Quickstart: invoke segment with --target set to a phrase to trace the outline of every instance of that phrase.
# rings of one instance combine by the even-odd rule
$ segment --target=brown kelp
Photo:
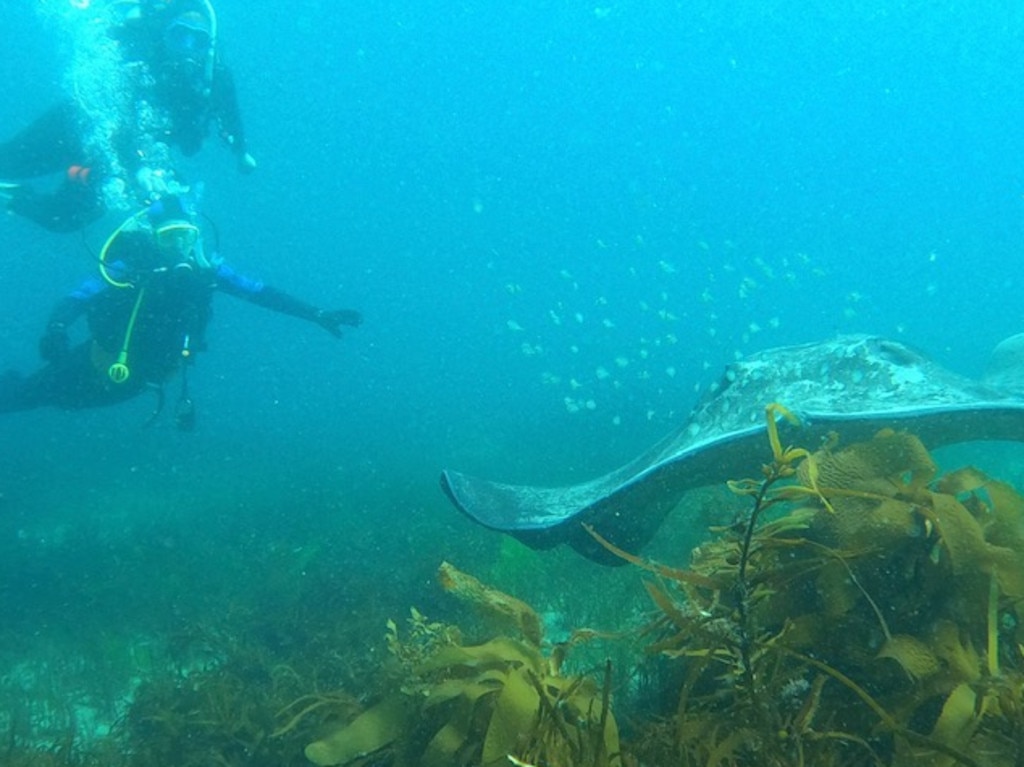
[[[561,674],[561,661],[574,638],[546,655],[542,648],[540,619],[527,604],[487,586],[445,562],[440,569],[441,584],[454,595],[491,615],[498,616],[503,626],[513,628],[515,636],[497,635],[479,644],[463,645],[459,629],[430,621],[414,610],[408,624],[408,638],[402,637],[394,621],[388,625],[387,643],[402,672],[395,689],[346,724],[332,729],[306,747],[305,754],[313,763],[322,766],[355,764],[374,754],[390,764],[445,767],[461,765],[554,764],[569,766],[615,767],[622,764],[617,724],[610,706],[610,667],[600,683],[587,677]]]
[[[925,447],[912,435],[883,430],[868,442],[838,448],[835,440],[813,452],[781,446],[775,422],[778,416],[793,418],[781,405],[771,405],[767,413],[772,458],[758,479],[731,483],[732,490],[751,499],[750,514],[693,553],[689,568],[673,568],[645,561],[604,544],[657,577],[646,585],[660,615],[651,628],[651,651],[680,664],[681,687],[674,718],[651,729],[639,752],[648,762],[712,766],[723,765],[1018,765],[1024,763],[1024,642],[1020,632],[1021,600],[1024,595],[1024,499],[1008,486],[969,468],[940,476]]]

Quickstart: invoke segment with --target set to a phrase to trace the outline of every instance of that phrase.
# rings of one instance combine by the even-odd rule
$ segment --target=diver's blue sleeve
[[[76,288],[59,301],[51,312],[47,325],[48,328],[60,328],[69,326],[85,313],[94,298],[106,289],[106,284],[98,278],[90,277],[85,280]]]
[[[260,281],[240,274],[222,261],[216,268],[217,287],[225,292],[270,310],[312,321],[317,321],[321,315],[318,308],[287,294]]]
[[[106,289],[107,285],[104,281],[97,277],[89,277],[70,293],[68,297],[87,302]]]
[[[257,280],[244,277],[222,262],[216,267],[216,282],[219,289],[267,309],[315,323],[337,337],[341,336],[340,325],[357,326],[362,322],[361,314],[355,310],[344,309],[334,310],[324,310]]]
[[[217,288],[237,297],[259,303],[258,295],[267,287],[262,281],[242,275],[226,264],[222,262],[217,265],[215,275]]]

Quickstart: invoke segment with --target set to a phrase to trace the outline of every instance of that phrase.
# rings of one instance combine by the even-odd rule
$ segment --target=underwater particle
[[[748,326],[748,333],[755,334],[761,332],[761,327],[758,323],[754,322],[750,322]]]
[[[768,280],[774,279],[774,269],[760,257],[756,257],[754,260],[755,265],[757,265]]]
[[[649,422],[650,421],[654,419],[656,415],[656,411],[652,409],[648,409],[646,412],[646,418]]]
[[[478,198],[474,198],[472,205],[473,212],[477,214],[481,214],[484,208],[482,201]]]
[[[571,353],[576,354],[579,352],[579,346],[574,344],[569,347]]]
[[[612,417],[611,421],[614,426],[621,426],[622,422],[621,416],[620,415],[616,415]]]
[[[665,321],[669,321],[670,322],[678,320],[678,316],[671,312],[662,308],[658,313],[659,318]]]
[[[517,283],[506,283],[505,288],[508,293],[512,295],[516,295],[522,293],[522,286]]]
[[[553,310],[549,310],[549,316],[553,324],[557,325],[561,325],[562,321],[561,317]]]
[[[717,333],[717,329],[713,327],[709,327],[707,331],[709,336],[711,337],[715,337]]]
[[[597,406],[596,400],[591,399],[587,399],[584,404],[586,409],[592,411],[596,410]]]
[[[659,295],[659,297],[662,302],[666,302],[669,300],[669,296],[667,292],[665,291],[661,291]]]
[[[664,336],[664,340],[666,344],[671,345],[675,345],[678,341],[678,337],[673,333],[669,333]]]
[[[935,282],[931,282],[926,286],[925,293],[929,296],[933,296],[937,294],[938,290],[938,286]]]
[[[711,292],[709,288],[705,287],[702,291],[700,296],[700,300],[705,303],[710,303],[714,300]]]
[[[528,342],[523,342],[521,349],[522,353],[527,356],[535,356],[543,353],[543,347],[538,344],[532,344]]]
[[[559,275],[564,279],[572,281],[573,277],[569,271],[565,269],[559,270]]]
[[[569,385],[572,390],[577,390],[582,388],[582,384],[578,380],[574,378],[570,378]]]
[[[648,302],[644,300],[639,300],[639,306],[640,310],[646,312],[650,310],[650,306]]]
[[[519,323],[514,320],[508,320],[506,323],[507,328],[511,331],[516,332],[520,332],[524,330],[524,329]]]
[[[610,329],[615,327],[615,323],[609,318],[603,318],[602,323],[603,327]]]
[[[674,366],[668,366],[665,370],[666,375],[670,378],[675,378],[677,371]]]
[[[638,353],[638,355],[640,358],[645,360],[649,358],[649,350],[645,349],[640,349]]]
[[[934,251],[930,251],[928,254],[928,260],[930,263],[934,263],[937,261],[938,257],[937,253]]]
[[[900,334],[904,334],[906,331],[906,327],[904,324],[900,323],[895,326],[896,333]]]
[[[641,370],[637,375],[637,379],[642,380],[648,380],[652,377],[648,370]],[[620,388],[621,386],[620,382],[616,381],[615,384],[616,388]]]
[[[629,364],[629,359],[623,356],[618,356],[620,357],[616,357],[614,361],[617,367],[622,368],[626,368]]]
[[[600,380],[604,380],[610,377],[610,373],[606,367],[600,366],[595,370],[596,377]]]
[[[700,432],[700,425],[696,423],[692,423],[687,427],[687,432],[690,437],[696,437]]]
[[[662,272],[666,274],[674,274],[678,272],[677,268],[672,264],[664,260],[659,260],[658,265]]]
[[[541,372],[541,379],[544,384],[551,385],[557,385],[561,383],[561,376],[555,374],[548,371]]]
[[[594,306],[603,306],[608,304],[607,298],[603,296],[599,296],[594,302]]]
[[[778,329],[781,323],[779,317],[776,316],[769,319],[769,327],[773,329]]]
[[[578,312],[576,312],[573,316],[575,320],[578,324],[582,324],[584,320],[584,317],[582,313]]]
[[[569,413],[575,413],[579,412],[580,408],[576,400],[570,397],[565,397],[564,402],[566,409]]]
[[[710,251],[710,245],[705,241],[702,240],[697,242],[697,247],[704,251]]]

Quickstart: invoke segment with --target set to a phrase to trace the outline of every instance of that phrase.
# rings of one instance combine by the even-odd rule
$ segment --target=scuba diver
[[[187,369],[195,352],[205,349],[204,333],[210,318],[213,292],[221,291],[265,308],[312,322],[340,339],[342,326],[360,326],[361,314],[353,309],[322,310],[259,281],[242,276],[205,248],[194,205],[185,197],[172,195],[163,197],[125,221],[106,241],[99,257],[100,276],[89,279],[55,305],[38,348],[47,365],[27,377],[12,370],[0,377],[0,413],[50,406],[66,409],[101,407],[126,400],[152,388],[158,395],[157,416],[163,404],[162,385],[180,370],[182,386],[177,415],[179,428],[192,429],[194,412],[187,385]],[[67,329],[83,315],[87,318],[90,338],[72,347]]]
[[[238,171],[249,174],[257,165],[248,150],[232,74],[218,54],[216,14],[209,0],[121,0],[111,5],[113,16],[108,18],[109,36],[119,48],[120,81],[111,103],[91,103],[86,95],[55,106],[0,146],[0,198],[7,199],[7,209],[57,233],[76,231],[102,217],[112,201],[133,206],[160,194],[175,193],[185,188],[172,169],[170,146],[176,146],[186,157],[198,153],[213,124],[237,159]],[[63,175],[54,190],[39,192],[22,180],[57,174]]]

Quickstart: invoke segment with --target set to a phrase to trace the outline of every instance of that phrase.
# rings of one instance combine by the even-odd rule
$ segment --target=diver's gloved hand
[[[342,334],[340,327],[342,325],[353,327],[358,327],[362,322],[362,317],[361,313],[355,310],[347,309],[339,309],[337,310],[319,310],[316,312],[315,321],[322,327],[336,337],[340,338]]]
[[[50,323],[47,328],[39,343],[39,352],[41,357],[48,362],[57,362],[63,359],[68,355],[70,348],[69,336],[65,326],[61,323]]]
[[[237,160],[237,165],[239,172],[246,175],[251,173],[256,169],[257,165],[255,158],[248,152],[243,152],[238,155]]]

